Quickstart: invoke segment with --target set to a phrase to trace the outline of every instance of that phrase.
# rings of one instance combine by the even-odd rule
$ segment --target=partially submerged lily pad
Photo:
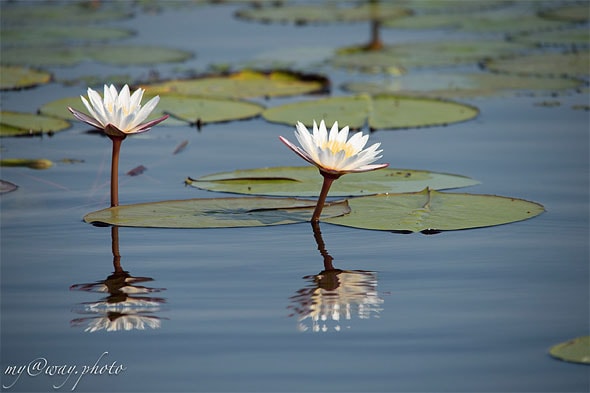
[[[556,78],[529,77],[503,74],[481,73],[416,73],[380,82],[353,82],[345,84],[343,88],[348,91],[355,93],[380,94],[396,94],[442,98],[479,97],[511,93],[515,94],[519,92],[546,92],[552,94],[556,91],[580,87],[583,83],[581,80]]]
[[[256,195],[279,196],[296,196],[309,197],[318,195],[322,184],[322,177],[314,166],[302,167],[275,167],[232,171],[203,176],[197,179],[187,178],[186,183],[194,187],[212,191]],[[335,197],[367,195],[392,192],[409,192],[421,190],[427,187],[434,189],[444,189],[465,187],[478,184],[478,181],[464,176],[418,170],[385,168],[377,171],[347,174],[333,183],[329,195]]]
[[[36,86],[41,84],[45,84],[51,82],[51,74],[47,72],[18,66],[0,66],[0,90],[5,90],[27,88]]]
[[[5,167],[27,167],[33,169],[47,169],[53,166],[53,162],[47,159],[32,159],[10,158],[4,158],[0,160],[0,166]]]
[[[2,111],[0,114],[0,137],[13,136],[35,135],[45,133],[51,133],[63,130],[68,128],[72,125],[68,121],[52,117],[28,113],[6,111]]]
[[[371,130],[384,129],[401,129],[442,125],[474,119],[479,113],[477,108],[459,103],[428,98],[421,98],[390,95],[359,95],[357,96],[332,97],[318,100],[298,102],[270,108],[264,111],[261,115],[268,121],[291,125],[302,119],[306,119],[304,123],[309,127],[313,124],[314,119],[318,121],[324,119],[328,125],[337,120],[341,125],[347,125],[353,129],[360,129],[367,124]]]
[[[179,125],[196,124],[200,125],[211,123],[245,119],[257,116],[261,113],[264,107],[260,105],[246,101],[175,95],[161,95],[158,105],[148,119],[154,119],[167,113],[172,116],[161,125]],[[87,113],[86,109],[81,101],[80,97],[69,97],[50,102],[40,108],[41,113],[48,115],[70,120],[76,119],[66,108],[69,106],[82,112]],[[154,95],[151,90],[144,95],[144,103]]]
[[[376,230],[407,232],[430,232],[469,229],[499,225],[528,219],[536,216],[544,212],[543,206],[537,203],[515,198],[503,197],[492,195],[482,195],[458,193],[444,193],[426,188],[420,192],[400,194],[383,194],[349,199],[351,213],[341,217],[327,218],[321,220],[329,223],[358,228]]]
[[[569,362],[586,364],[590,364],[590,336],[583,336],[555,345],[549,349],[549,354],[558,359]]]
[[[277,71],[263,72],[246,70],[228,75],[207,76],[200,78],[185,80],[176,80],[143,86],[149,89],[152,94],[175,94],[204,97],[227,98],[277,97],[322,92],[329,89],[329,79],[318,75],[308,75],[287,71]]]
[[[571,77],[590,76],[590,50],[565,53],[545,53],[535,54],[504,59],[490,60],[485,62],[485,67],[491,71],[521,75],[530,75],[560,77]]]
[[[2,50],[2,64],[18,65],[55,66],[70,66],[85,61],[94,61],[114,65],[145,65],[172,62],[182,62],[192,57],[193,53],[177,49],[150,46],[118,45],[102,45],[68,46],[45,46],[7,48]]]
[[[273,198],[245,197],[243,198],[221,198],[177,200],[126,205],[110,208],[87,214],[83,220],[88,223],[133,227],[177,228],[213,228],[252,227],[290,224],[309,221],[317,201],[291,198]],[[325,216],[333,217],[350,212],[346,201],[332,202],[324,208]]]
[[[337,67],[348,68],[364,72],[388,73],[392,70],[399,75],[399,69],[440,66],[458,65],[478,62],[485,59],[501,57],[522,50],[527,47],[522,44],[504,41],[465,40],[466,41],[416,42],[386,46],[382,50],[367,52],[361,47],[344,48],[338,51],[337,55],[330,60],[330,64]]]

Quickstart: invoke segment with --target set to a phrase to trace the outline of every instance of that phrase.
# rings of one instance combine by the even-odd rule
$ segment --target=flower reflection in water
[[[326,251],[318,222],[312,222],[313,231],[320,253],[323,257],[324,269],[319,274],[304,277],[309,283],[306,287],[298,290],[296,295],[291,297],[292,304],[288,308],[293,310],[292,316],[298,316],[299,326],[300,331],[326,332],[330,330],[340,331],[344,322],[349,327],[348,322],[356,316],[360,319],[378,318],[383,300],[379,296],[377,290],[377,277],[375,272],[359,270],[341,270],[333,267],[333,257]]]
[[[166,288],[152,288],[137,284],[154,280],[148,277],[134,277],[128,272],[122,269],[120,262],[118,227],[111,227],[114,272],[105,279],[91,283],[75,284],[71,286],[69,290],[75,290],[102,293],[108,293],[107,297],[95,302],[80,303],[81,309],[76,310],[77,313],[91,315],[87,317],[77,318],[71,321],[72,326],[86,326],[85,331],[90,332],[104,330],[109,332],[127,330],[143,330],[147,328],[157,329],[161,327],[161,318],[153,314],[160,311],[161,304],[165,303],[165,298],[146,296],[148,294],[162,291]]]

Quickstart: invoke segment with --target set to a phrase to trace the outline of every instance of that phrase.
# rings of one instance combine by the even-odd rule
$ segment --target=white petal
[[[338,140],[338,131],[339,131],[338,127],[338,123],[339,122],[335,121],[329,133],[328,140],[333,141]]]

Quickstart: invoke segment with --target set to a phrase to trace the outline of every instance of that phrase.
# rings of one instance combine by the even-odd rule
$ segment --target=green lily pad
[[[353,129],[360,129],[367,123],[371,130],[384,129],[401,129],[442,125],[464,121],[475,118],[479,112],[477,108],[459,103],[428,98],[409,97],[390,95],[359,95],[355,96],[332,97],[318,100],[291,103],[267,109],[261,115],[268,121],[291,125],[303,119],[306,126],[311,127],[314,119],[318,121],[324,119],[328,125],[337,120],[341,125],[347,125]]]
[[[521,75],[530,75],[560,77],[573,77],[586,76],[590,75],[590,51],[577,51],[568,53],[547,53],[535,54],[504,59],[489,60],[485,62],[485,67],[491,71]]]
[[[47,169],[53,166],[53,162],[47,159],[31,159],[9,158],[0,159],[0,166],[5,167],[27,167],[33,169]]]
[[[548,19],[553,19],[565,21],[578,22],[585,22],[589,20],[588,4],[581,4],[577,5],[570,5],[556,8],[549,10],[544,11],[540,13],[541,16]]]
[[[550,355],[558,359],[569,362],[577,363],[590,364],[590,336],[583,336],[552,346],[549,351]]]
[[[323,179],[316,167],[310,166],[302,167],[277,167],[241,170],[219,173],[203,176],[197,179],[187,178],[186,183],[194,187],[211,191],[256,195],[317,197],[321,188]],[[333,183],[329,193],[333,197],[354,196],[393,192],[409,192],[421,190],[428,186],[433,189],[445,189],[465,187],[480,183],[476,180],[463,176],[418,170],[385,168],[376,171],[346,174]]]
[[[490,195],[481,195],[458,193],[444,193],[426,188],[420,192],[400,194],[383,194],[349,199],[351,212],[346,216],[322,219],[326,222],[339,225],[364,229],[405,232],[430,232],[469,229],[499,225],[528,219],[537,216],[545,211],[542,205],[520,199]]]
[[[224,76],[209,76],[201,78],[186,80],[177,80],[143,86],[149,89],[152,94],[175,94],[206,97],[227,98],[277,97],[322,92],[328,89],[329,83],[327,78],[316,75],[306,75],[299,73],[284,71],[261,72],[246,70]]]
[[[485,59],[501,57],[522,50],[527,46],[518,43],[503,41],[486,41],[482,40],[472,41],[417,42],[386,46],[382,50],[366,52],[362,47],[352,47],[340,49],[336,55],[329,62],[332,66],[357,70],[362,72],[377,73],[390,73],[399,74],[399,70],[411,68],[458,65],[478,62]]]
[[[461,13],[461,14],[500,7],[510,4],[513,1],[507,0],[480,0],[476,1],[454,0],[446,0],[442,1],[438,0],[398,0],[398,3],[403,6],[407,7],[419,14],[426,13],[426,14],[435,13]]]
[[[57,132],[68,128],[72,125],[68,121],[51,117],[28,113],[13,112],[7,111],[2,111],[0,114],[0,137],[12,136],[29,135]]]
[[[235,14],[238,18],[266,23],[276,22],[289,23],[294,23],[299,25],[323,23],[348,22],[366,21],[372,19],[376,16],[382,19],[390,19],[409,15],[410,11],[396,5],[384,3],[366,4],[354,7],[343,7],[334,2],[330,2],[320,5],[286,5],[272,6],[253,8],[248,8],[237,11]]]
[[[27,28],[36,27],[42,25],[59,25],[63,26],[80,25],[88,25],[89,23],[119,20],[131,17],[133,12],[130,7],[125,6],[125,2],[99,2],[99,6],[95,6],[93,2],[69,2],[52,4],[49,2],[37,2],[33,5],[26,2],[10,4],[10,2],[5,2],[8,4],[2,4],[1,23],[3,27],[12,27]]]
[[[552,31],[533,33],[514,37],[515,41],[546,47],[584,48],[590,47],[590,38],[587,28],[579,28],[575,29],[567,29],[556,31]]]
[[[75,44],[122,39],[132,36],[133,32],[125,29],[109,28],[94,26],[77,26],[65,25],[51,26],[36,26],[33,28],[14,28],[1,30],[2,40],[2,45],[6,47],[13,46],[37,46],[44,45]]]
[[[406,18],[384,21],[383,27],[411,29],[454,29],[480,33],[493,33],[514,34],[535,31],[560,28],[564,26],[567,22],[545,19],[538,16],[531,11],[525,9],[521,10],[510,8],[505,9],[467,14],[427,14],[417,15]]]
[[[273,198],[245,197],[243,198],[223,198],[176,200],[126,205],[110,208],[87,214],[83,220],[88,223],[135,227],[178,228],[218,228],[267,226],[289,224],[310,221],[316,201],[305,200],[292,198]],[[324,210],[326,215],[332,217],[348,213],[349,209],[346,201],[339,201],[327,205]]]
[[[47,72],[33,69],[15,66],[0,66],[0,90],[19,89],[33,87],[41,84],[45,84],[51,82],[51,74]]]
[[[254,103],[244,101],[225,99],[172,95],[160,95],[160,101],[148,119],[154,119],[167,113],[172,116],[161,125],[169,125],[204,124],[251,118],[260,114],[265,107]],[[40,112],[44,114],[70,120],[76,119],[66,108],[69,106],[82,112],[87,113],[86,109],[81,101],[80,97],[69,97],[50,102],[41,107]],[[146,103],[154,94],[151,90],[143,96]]]
[[[3,48],[1,60],[3,64],[18,65],[55,66],[70,66],[85,61],[94,61],[114,65],[145,65],[170,62],[181,62],[193,57],[192,53],[177,49],[148,46],[120,45],[87,45],[85,46],[46,46]]]
[[[484,73],[422,73],[418,74],[411,74],[379,83],[373,82],[353,82],[342,85],[345,90],[355,93],[378,94],[398,94],[416,96],[444,98],[449,99],[467,97],[479,97],[511,93],[516,94],[520,92],[554,92],[560,90],[571,89],[579,87],[584,83],[580,80],[557,78],[528,77],[504,74]]]

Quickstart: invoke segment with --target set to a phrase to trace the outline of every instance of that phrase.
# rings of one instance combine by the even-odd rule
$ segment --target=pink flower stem
[[[334,180],[338,179],[341,176],[338,174],[334,174],[325,172],[320,169],[320,173],[324,178],[318,201],[312,216],[311,222],[319,222],[320,216],[324,206],[330,188]]]
[[[115,207],[119,205],[118,190],[118,175],[119,159],[119,155],[121,144],[125,137],[115,136],[109,135],[109,138],[113,141],[112,150],[111,175],[111,207]]]

